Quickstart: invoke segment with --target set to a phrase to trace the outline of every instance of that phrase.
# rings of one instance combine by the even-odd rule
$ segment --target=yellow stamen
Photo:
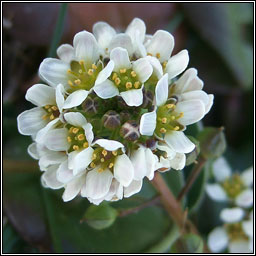
[[[107,155],[107,151],[105,149],[102,151],[102,155],[105,157]]]
[[[54,120],[55,118],[53,114],[50,115],[50,120]]]
[[[74,82],[76,85],[80,85],[81,84],[81,80],[79,79],[75,80]]]
[[[79,150],[79,146],[77,145],[73,145],[73,150]]]
[[[116,77],[118,78],[115,78],[115,84],[118,85],[122,82],[121,81],[120,78]]]
[[[127,73],[125,72],[128,71],[124,68],[125,69],[121,69],[119,70],[121,74]]]
[[[84,148],[87,148],[89,146],[88,142],[84,142],[83,145]]]
[[[184,112],[182,112],[179,114],[179,118],[182,118],[184,116]]]
[[[97,171],[100,173],[104,171],[104,169],[103,168],[99,168]]]
[[[93,75],[93,71],[94,73],[93,69],[89,69],[87,73],[89,74],[87,75],[91,75],[89,76]]]
[[[156,53],[156,56],[159,60],[160,56],[160,53]]]
[[[174,120],[177,118],[174,116],[170,116],[171,119]]]
[[[127,90],[128,89],[132,88],[132,83],[131,82],[127,82],[126,85]]]
[[[79,128],[73,127],[72,133],[73,132],[75,135],[79,130]]]
[[[71,69],[68,69],[67,72],[69,74],[73,73],[72,72]]]
[[[98,156],[94,153],[92,157],[92,158],[94,161],[97,157]]]
[[[179,130],[179,126],[175,126],[173,129],[173,130],[178,131]]]
[[[90,166],[91,168],[95,168],[96,166],[94,162],[91,162]]]
[[[70,136],[68,136],[67,139],[68,142],[70,143],[72,140]]]
[[[131,75],[132,77],[136,77],[136,75],[137,75],[135,71],[131,71]]]
[[[167,118],[165,117],[164,118],[163,117],[161,121],[164,125],[165,124],[167,123]]]
[[[80,60],[79,63],[82,67],[85,63],[84,60]]]
[[[47,105],[43,108],[47,109],[50,108],[50,107],[51,106]]]
[[[134,84],[134,86],[137,90],[139,88],[140,84],[139,80],[138,82],[137,80]]]
[[[111,162],[108,167],[111,168],[114,166],[113,162],[112,164]]]
[[[78,136],[78,140],[82,141],[83,139],[84,141],[85,137],[83,134],[79,134]]]
[[[112,80],[115,80],[117,78],[117,74],[115,72],[112,77]]]
[[[52,112],[51,108],[50,108],[46,111],[51,112]]]
[[[68,80],[68,83],[71,87],[74,86],[73,82],[70,80]]]
[[[57,111],[59,109],[55,106],[53,106],[50,108],[54,111]]]
[[[167,62],[168,61],[164,61],[163,64],[162,63],[164,70],[166,68]]]
[[[117,156],[117,151],[112,151],[112,154],[115,156]]]
[[[94,64],[92,64],[92,68],[96,70],[97,68],[98,67]]]
[[[150,53],[147,53],[148,56],[154,56]]]
[[[106,160],[103,158],[101,158],[100,161],[103,162]]]
[[[49,117],[47,115],[43,115],[42,118],[44,120],[45,120]]]
[[[166,133],[166,129],[162,127],[160,130],[161,133]]]
[[[169,109],[177,107],[173,104],[167,104],[166,107]]]
[[[80,69],[78,70],[79,74],[82,74],[84,72],[82,71],[84,70]]]
[[[69,129],[69,133],[72,133],[74,127],[72,127]]]

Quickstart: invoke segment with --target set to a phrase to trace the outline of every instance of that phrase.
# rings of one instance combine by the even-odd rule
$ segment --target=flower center
[[[241,192],[245,187],[242,180],[239,175],[240,174],[235,174],[228,178],[221,184],[224,189],[230,198],[234,198],[241,193]]]
[[[171,103],[164,105],[159,107],[157,110],[157,115],[156,134],[160,137],[164,136],[164,134],[168,131],[172,130],[173,131],[180,131],[184,129],[184,126],[180,124],[177,120],[182,117],[183,117],[184,113],[182,112],[179,113],[175,112],[175,109],[176,105]]]
[[[140,89],[142,85],[140,81],[138,80],[138,76],[135,71],[131,69],[127,69],[123,68],[124,69],[120,69],[119,72],[113,72],[110,77],[110,78],[114,83],[119,90],[121,92],[126,91],[132,89]]]
[[[95,149],[93,154],[92,159],[93,160],[90,165],[91,168],[95,168],[96,166],[100,166],[100,167],[97,172],[101,172],[105,170],[105,169],[109,169],[112,173],[113,171],[114,164],[117,156],[122,154],[121,148],[115,151],[108,151],[103,148],[98,148],[96,149]]]
[[[57,116],[58,118],[60,113],[57,106],[55,105],[47,105],[42,108],[46,111],[46,114],[43,115],[42,118],[44,120],[51,121],[57,118]]]
[[[76,127],[69,125],[68,126],[69,131],[68,133],[67,140],[70,144],[69,152],[71,152],[75,150],[77,151],[88,147],[89,145],[86,139],[86,137],[84,133],[84,129],[80,127]]]
[[[242,226],[243,225],[239,222],[240,223],[225,224],[225,227],[227,232],[230,239],[231,240],[245,239],[247,240],[248,238],[246,234],[244,232]]]
[[[79,89],[84,89],[89,91],[94,85],[97,76],[102,69],[102,66],[99,62],[96,66],[95,64],[90,65],[86,65],[84,61],[82,60],[78,62],[76,61],[72,61],[70,65],[70,70],[69,68],[67,72],[68,76],[68,83],[70,87],[69,92],[72,92]]]

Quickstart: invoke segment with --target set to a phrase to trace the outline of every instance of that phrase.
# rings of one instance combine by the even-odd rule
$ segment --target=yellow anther
[[[72,133],[73,132],[75,135],[79,130],[79,128],[73,127]]]
[[[161,133],[166,133],[166,129],[162,127],[160,130]]]
[[[147,53],[148,56],[154,56],[150,53]]]
[[[112,164],[111,162],[108,167],[111,168],[114,166],[113,162]]]
[[[97,68],[98,67],[94,64],[92,64],[92,68],[96,70]]]
[[[128,71],[124,68],[119,70],[121,74],[127,73],[125,72]]]
[[[72,72],[71,69],[68,69],[67,72],[69,74],[73,73]]]
[[[59,109],[55,106],[53,106],[50,108],[54,111],[57,111]]]
[[[179,114],[179,118],[182,118],[184,116],[184,112],[182,112]]]
[[[83,145],[84,148],[87,148],[89,146],[88,142],[84,142]]]
[[[175,126],[173,129],[173,130],[178,131],[179,130],[179,126]]]
[[[73,145],[73,150],[79,150],[79,146],[77,145]]]
[[[133,88],[132,87],[132,83],[131,82],[127,82],[126,84],[126,88],[129,89]]]
[[[70,80],[68,80],[68,83],[71,87],[74,86],[73,82]]]
[[[84,141],[85,137],[83,134],[79,134],[78,136],[78,140],[82,141],[83,139]]]
[[[47,105],[43,108],[47,109],[50,108],[50,105]]]
[[[173,104],[167,104],[166,107],[169,109],[177,107]]]
[[[137,75],[135,71],[131,71],[131,75],[132,77],[136,77],[136,75]]]
[[[49,117],[47,115],[43,115],[42,118],[44,120],[45,120]]]
[[[171,119],[174,120],[177,118],[174,116],[170,116]]]
[[[85,63],[84,60],[80,60],[79,63],[82,67]]]
[[[82,74],[83,72],[82,68],[81,70],[80,68],[78,71],[79,74]]]
[[[81,84],[81,80],[79,79],[75,80],[74,82],[76,85],[80,85]]]
[[[50,115],[50,120],[54,120],[55,118],[53,114]]]
[[[117,156],[117,151],[112,151],[112,154],[115,156]]]
[[[92,158],[94,161],[97,157],[98,156],[94,153],[92,157]]]
[[[93,75],[93,71],[94,73],[93,69],[89,69],[87,73],[89,74],[87,75],[91,75],[89,76]]]
[[[96,166],[94,162],[91,162],[90,166],[91,168],[95,168]]]
[[[103,168],[99,168],[97,171],[100,173],[104,171],[104,169]]]
[[[70,136],[68,136],[67,139],[68,142],[70,143],[72,140]]]
[[[139,80],[138,82],[137,80],[134,84],[134,86],[137,90],[139,88],[140,84]]]
[[[156,53],[156,56],[159,60],[160,56],[160,53]]]
[[[51,113],[52,111],[50,107],[47,111]]]
[[[164,70],[166,68],[167,62],[168,61],[164,61],[163,64],[162,63]]]
[[[100,161],[103,162],[106,160],[103,158],[101,158]]]
[[[105,149],[102,151],[102,155],[105,157],[107,155],[107,151]]]
[[[115,78],[115,84],[118,85],[122,82],[121,81],[120,78],[116,77],[118,78]]]
[[[164,125],[165,124],[167,123],[167,118],[165,117],[164,118],[163,117],[161,121]]]
[[[115,80],[117,77],[117,73],[114,73],[112,76],[112,80]]]

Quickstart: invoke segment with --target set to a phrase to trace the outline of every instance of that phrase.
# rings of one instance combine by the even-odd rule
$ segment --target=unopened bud
[[[143,104],[141,106],[142,108],[146,108],[151,106],[152,105],[154,96],[152,92],[148,90],[145,90],[143,93]]]
[[[123,123],[131,119],[131,114],[128,112],[130,111],[124,110],[120,112],[121,123],[122,122]]]
[[[87,97],[85,101],[83,102],[82,107],[84,111],[88,114],[96,114],[98,111],[99,105],[98,101],[90,97]]]
[[[154,150],[156,147],[156,140],[152,138],[151,138],[147,140],[146,143],[146,147],[152,149],[150,150]]]
[[[135,120],[130,120],[123,124],[120,130],[120,135],[125,139],[130,140],[128,141],[133,141],[137,140],[140,136],[139,130],[139,126]]]
[[[187,136],[195,145],[195,146],[194,150],[186,155],[186,166],[190,165],[196,162],[196,160],[200,152],[200,146],[199,141],[195,139],[195,138],[191,136]]]
[[[102,118],[102,120],[104,127],[109,129],[113,130],[120,126],[121,122],[120,119],[120,115],[116,112],[112,110],[110,110],[106,112]]]

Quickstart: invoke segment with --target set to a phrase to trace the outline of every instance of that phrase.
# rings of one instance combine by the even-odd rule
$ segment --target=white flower
[[[143,83],[147,81],[151,75],[153,71],[152,67],[149,62],[146,58],[141,58],[133,62],[130,61],[129,56],[127,50],[119,47],[112,50],[110,54],[110,61],[105,69],[105,73],[99,78],[94,88],[95,93],[101,98],[106,99],[119,95],[122,97],[128,106],[140,106],[143,101],[143,95],[142,91],[143,87]]]
[[[245,213],[243,209],[235,207],[235,208],[223,209],[220,214],[221,219],[225,224],[221,226],[214,228],[210,233],[208,237],[208,246],[211,251],[215,253],[221,252],[228,248],[229,253],[249,253],[253,252],[253,217],[252,210],[248,220],[244,220]]]
[[[253,203],[253,191],[251,187],[253,182],[253,168],[251,167],[242,172],[240,175],[237,173],[232,174],[231,169],[226,160],[222,156],[214,162],[212,167],[213,175],[217,182],[218,183],[211,183],[207,184],[206,189],[207,194],[215,201],[229,201],[234,202],[237,206],[245,208],[251,207]]]

